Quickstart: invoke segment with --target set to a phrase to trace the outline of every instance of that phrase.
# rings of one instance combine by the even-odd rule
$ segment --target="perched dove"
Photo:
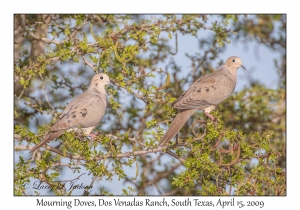
[[[242,60],[238,57],[232,56],[227,59],[225,64],[219,70],[209,74],[203,76],[198,79],[172,104],[174,108],[179,109],[179,112],[171,124],[169,129],[160,141],[158,145],[166,145],[180,130],[193,113],[198,109],[204,110],[205,114],[214,121],[215,119],[210,113],[210,111],[214,110],[217,105],[227,98],[233,91],[236,85],[237,73],[237,69],[241,67],[245,70],[247,69],[242,65]]]
[[[39,148],[50,141],[62,135],[64,131],[77,130],[80,125],[86,135],[89,135],[96,125],[100,122],[104,115],[106,108],[106,96],[105,85],[112,85],[109,78],[107,74],[100,73],[93,76],[91,83],[87,91],[73,99],[67,106],[61,115],[59,116],[59,120],[53,125],[51,127],[52,132],[46,135],[42,141],[34,147],[31,151],[32,152]]]

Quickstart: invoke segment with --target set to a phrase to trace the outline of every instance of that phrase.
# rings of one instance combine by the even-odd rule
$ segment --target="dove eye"
[[[100,76],[101,81],[103,78],[103,76]]]
[[[231,60],[234,62],[235,62],[235,59]]]

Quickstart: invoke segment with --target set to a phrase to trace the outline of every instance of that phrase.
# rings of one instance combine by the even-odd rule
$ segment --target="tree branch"
[[[180,162],[178,163],[170,169],[158,175],[152,180],[151,180],[146,183],[145,182],[145,187],[150,186],[156,183],[162,179],[165,178],[169,177],[174,171],[176,169],[183,164]]]
[[[105,158],[124,158],[134,156],[141,156],[150,153],[154,153],[161,152],[167,148],[167,146],[163,146],[165,147],[153,148],[155,149],[142,150],[131,152],[127,152],[119,154],[115,156],[113,154],[105,155],[98,157],[93,158],[96,160],[102,160]],[[44,145],[43,148],[44,148],[51,151],[56,153],[64,157],[70,158],[71,159],[82,160],[86,159],[82,156],[78,155],[65,154],[60,150],[54,147],[48,146],[49,145]],[[34,148],[34,146],[15,146],[14,150],[18,151],[21,150],[30,150]]]

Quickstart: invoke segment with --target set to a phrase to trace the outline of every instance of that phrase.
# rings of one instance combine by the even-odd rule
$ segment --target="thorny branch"
[[[135,151],[131,152],[127,152],[119,154],[118,153],[115,157],[113,154],[106,155],[99,157],[94,157],[94,160],[102,160],[105,158],[124,158],[134,156],[139,156],[144,155],[150,153],[155,153],[164,151],[167,147],[168,146],[163,146],[165,147],[156,148],[152,149]],[[44,145],[43,147],[48,150],[56,153],[64,157],[70,158],[71,159],[82,160],[86,159],[82,156],[78,155],[73,155],[64,153],[60,150],[54,147],[48,146],[49,145]],[[34,146],[15,146],[15,148],[13,148],[17,151],[24,150],[30,150],[34,148]]]

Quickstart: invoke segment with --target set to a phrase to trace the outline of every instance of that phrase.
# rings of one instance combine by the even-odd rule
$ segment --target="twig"
[[[21,15],[21,23],[25,30],[32,38],[43,41],[43,42],[50,43],[54,44],[59,45],[63,44],[65,40],[61,42],[55,41],[56,40],[51,40],[44,38],[36,36],[33,32],[31,32],[29,28],[26,24],[26,19],[25,15]]]
[[[240,145],[238,144],[235,145],[235,146],[230,149],[226,150],[224,149],[222,149],[218,150],[222,153],[225,153],[226,154],[236,149],[238,149],[236,148]]]
[[[238,152],[236,158],[230,163],[226,163],[228,164],[221,163],[221,159],[219,165],[224,166],[230,166],[236,163],[238,160],[240,156],[241,148],[241,147],[238,143]]]
[[[52,105],[49,101],[46,91],[44,84],[44,80],[41,74],[39,74],[39,75],[42,80],[42,85],[44,92],[45,97],[48,104],[52,109],[54,113],[56,111]]]
[[[126,90],[127,90],[127,92],[128,92],[134,95],[138,98],[142,100],[146,103],[148,103],[146,99],[138,94],[132,91],[129,91],[127,89],[123,88]],[[120,84],[115,81],[114,79],[110,78],[111,81],[117,86],[121,88],[122,88]]]
[[[169,53],[172,55],[176,55],[178,51],[178,39],[176,31],[175,33],[175,40],[176,48],[174,49],[176,49],[175,53],[174,53],[169,50]]]
[[[179,160],[183,165],[184,163],[185,160],[176,155],[176,154],[172,152],[168,149],[166,151],[167,155],[168,154]]]
[[[29,150],[33,148],[33,146],[15,146],[14,149],[16,151]]]
[[[150,186],[156,183],[162,179],[165,178],[169,177],[174,171],[176,169],[183,164],[180,162],[179,162],[170,169],[158,175],[152,180],[151,180],[144,184],[145,187]]]
[[[134,138],[129,137],[128,140],[131,141],[135,142],[145,147],[147,145],[139,141]],[[115,139],[120,139],[118,137],[112,134],[108,134],[104,136],[109,137],[111,137]]]
[[[181,191],[183,190],[180,188],[176,188],[171,191],[164,194],[160,194],[163,196],[171,196],[176,194]]]
[[[14,134],[14,138],[19,140],[20,142],[21,140],[21,136],[17,134]]]
[[[20,100],[20,99],[23,94],[25,90],[25,88],[23,88],[23,89],[19,97],[18,96],[19,100]],[[31,79],[32,75],[30,75],[28,79],[29,81]]]
[[[156,148],[148,150],[142,150],[131,152],[127,152],[119,154],[115,156],[112,155],[114,154],[104,155],[99,157],[95,157],[94,160],[102,160],[105,158],[124,158],[134,156],[141,156],[150,153],[154,153],[161,152],[167,148],[167,146],[163,146],[163,147]],[[49,146],[47,145],[43,145],[42,147],[48,150],[56,153],[64,157],[77,160],[85,160],[85,158],[83,156],[79,155],[75,155],[63,153],[62,151],[54,147]],[[25,148],[30,150],[34,148],[34,146],[25,146],[27,147]],[[21,146],[17,146],[16,145],[15,150],[20,147]]]
[[[89,66],[93,71],[95,71],[94,68],[94,66],[88,62],[84,56],[85,55],[80,56],[83,58],[85,64]]]
[[[195,125],[199,123],[205,124],[207,122],[204,120],[198,120],[192,124],[192,132],[195,137],[197,137],[198,136],[195,131],[194,128],[195,130]],[[203,132],[206,133],[206,130]]]
[[[96,176],[97,177],[93,177],[91,182],[89,186],[91,187],[92,186],[94,182],[98,177]],[[90,188],[86,188],[84,191],[83,195],[88,195],[89,194],[88,189]]]
[[[77,180],[79,180],[80,177],[86,174],[87,173],[84,173],[75,178],[71,180],[67,180],[53,181],[56,182],[71,182]]]
[[[220,135],[220,136],[218,140],[215,145],[210,148],[210,151],[214,150],[219,144],[223,136],[224,135]]]

